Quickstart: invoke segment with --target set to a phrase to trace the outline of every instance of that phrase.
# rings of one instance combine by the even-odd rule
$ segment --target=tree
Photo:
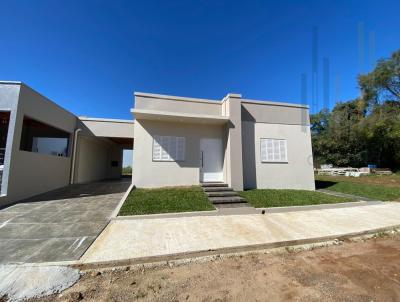
[[[364,151],[364,147],[363,142],[358,139],[360,135],[359,123],[364,118],[366,113],[365,106],[359,105],[363,103],[361,100],[357,99],[352,101],[337,104],[334,108],[331,113],[327,113],[327,111],[323,111],[312,117],[312,124],[311,128],[313,133],[313,147],[317,162],[321,163],[326,162],[339,166],[357,166],[362,164],[365,160],[366,155]]]
[[[363,99],[369,104],[373,106],[376,104],[381,104],[387,100],[400,102],[400,49],[399,51],[394,52],[389,59],[383,59],[378,61],[377,65],[373,71],[367,74],[359,76],[358,80],[360,89],[361,89]]]
[[[361,126],[362,127],[364,136],[359,138],[365,141],[366,145],[366,150],[368,150],[368,159],[370,163],[375,163],[382,167],[390,167],[394,169],[400,169],[400,102],[387,101],[384,104],[375,106],[373,111],[363,122]]]
[[[311,128],[314,158],[316,164],[328,163],[337,166],[349,166],[360,167],[369,164],[376,164],[381,167],[386,167],[394,169],[400,169],[400,50],[394,53],[389,59],[379,61],[376,67],[371,73],[359,76],[359,84],[362,94],[361,98],[351,101],[338,103],[332,111],[324,110],[311,116]]]

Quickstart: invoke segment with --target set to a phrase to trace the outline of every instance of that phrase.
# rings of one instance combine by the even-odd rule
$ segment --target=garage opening
[[[132,176],[133,158],[133,149],[123,149],[123,158],[122,163],[123,161],[122,172],[122,177],[130,177]]]
[[[120,160],[121,164],[121,175],[120,173],[121,178],[130,178],[132,177],[133,157],[133,139],[131,138],[118,138],[112,137],[114,138],[108,138],[111,140],[121,148],[121,156]]]

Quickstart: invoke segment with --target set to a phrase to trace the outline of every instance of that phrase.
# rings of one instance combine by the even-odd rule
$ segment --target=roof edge
[[[21,85],[24,83],[20,81],[12,81],[0,80],[0,84],[4,84],[17,85]]]
[[[254,104],[265,105],[275,106],[290,107],[298,108],[309,109],[309,105],[301,104],[290,103],[282,102],[269,101],[257,100],[246,99],[242,99],[242,103]]]
[[[78,116],[79,120],[84,121],[104,122],[124,123],[134,123],[134,120],[119,119],[103,118],[95,118],[83,116]]]
[[[168,95],[158,94],[148,93],[138,92],[134,92],[134,96],[144,97],[151,98],[155,98],[173,100],[202,103],[219,104],[223,101],[220,100],[206,99],[199,98],[185,97]]]

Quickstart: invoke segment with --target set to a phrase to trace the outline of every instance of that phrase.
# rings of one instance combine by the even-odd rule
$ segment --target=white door
[[[200,140],[200,182],[218,182],[223,181],[223,153],[222,140],[215,138],[204,138]]]

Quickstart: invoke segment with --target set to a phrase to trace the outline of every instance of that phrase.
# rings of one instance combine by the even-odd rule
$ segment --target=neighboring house
[[[200,182],[226,182],[235,190],[256,188],[293,189],[315,190],[308,106],[301,105],[243,99],[239,94],[229,94],[220,101],[199,99],[142,93],[135,93],[135,108],[131,110],[135,116],[135,161],[133,169],[133,183],[138,187],[151,187],[196,185]]]
[[[19,82],[0,82],[0,168],[0,186],[0,207],[26,198],[75,183],[82,183],[111,178],[120,178],[122,171],[122,149],[133,149],[133,142],[134,126],[133,121],[101,119],[80,118],[69,112],[24,84]]]
[[[82,183],[122,177],[122,150],[135,148],[132,182],[138,187],[152,187],[196,185],[200,182],[226,182],[236,190],[251,188],[285,188],[314,190],[314,181],[308,107],[303,105],[247,100],[236,94],[228,94],[222,101],[198,99],[141,93],[135,93],[135,107],[131,110],[137,120],[121,120],[78,117],[59,106],[22,83],[2,81],[0,85],[0,207],[20,200],[74,183]]]

